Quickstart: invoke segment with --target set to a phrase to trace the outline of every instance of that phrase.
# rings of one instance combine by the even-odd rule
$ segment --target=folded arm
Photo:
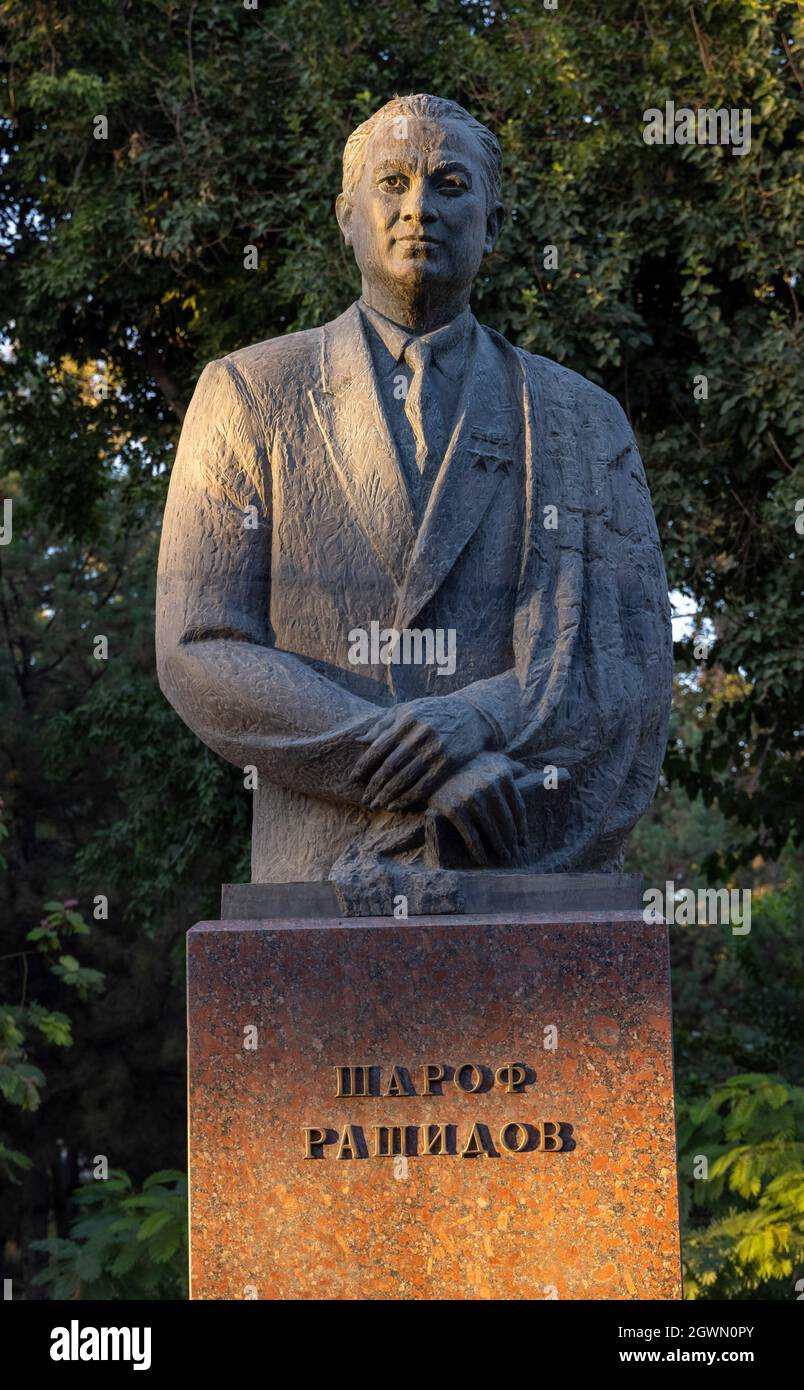
[[[271,533],[270,446],[266,420],[249,386],[232,363],[212,362],[202,374],[185,420],[167,499],[160,552],[157,609],[157,662],[161,688],[182,718],[209,747],[240,767],[252,766],[276,783],[324,797],[362,804],[363,788],[354,779],[354,765],[365,744],[366,730],[378,719],[378,708],[331,681],[296,655],[275,649],[270,623]]]

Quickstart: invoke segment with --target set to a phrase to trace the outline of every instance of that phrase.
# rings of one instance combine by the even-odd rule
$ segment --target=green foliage
[[[804,1114],[804,1088],[788,1084],[780,1078],[759,1074],[737,1075],[715,1089],[706,1100],[682,1106],[679,1121],[680,1171],[687,1229],[683,1243],[686,1298],[734,1298],[756,1291],[775,1297],[795,1297],[792,1278],[804,1259]],[[695,1167],[704,1157],[708,1163],[708,1175],[695,1177]]]
[[[475,286],[479,316],[526,347],[571,365],[617,393],[639,432],[654,493],[671,583],[695,599],[716,634],[707,665],[745,678],[740,697],[724,704],[697,749],[672,747],[667,773],[745,828],[722,852],[726,866],[778,850],[802,825],[795,781],[804,680],[796,500],[804,494],[799,285],[802,209],[801,8],[758,0],[704,0],[694,8],[619,0],[546,9],[539,0],[498,8],[473,0],[384,0],[365,8],[340,0],[284,0],[253,12],[226,0],[150,5],[95,0],[58,11],[3,4],[9,63],[1,151],[10,226],[0,282],[13,353],[0,368],[10,427],[4,458],[55,531],[85,538],[99,532],[115,479],[126,478],[115,505],[138,512],[157,505],[180,417],[203,362],[245,343],[319,322],[344,308],[358,284],[332,217],[342,145],[351,128],[396,91],[429,89],[456,99],[500,132],[509,217],[500,245]],[[643,112],[669,99],[679,106],[751,109],[752,148],[739,158],[724,146],[645,145]],[[86,389],[92,372],[106,375],[110,395],[100,402]],[[544,246],[558,247],[559,269],[544,270]],[[258,269],[243,271],[244,246],[259,251]],[[693,377],[708,379],[708,400],[693,399]],[[109,139],[94,138],[98,114],[108,117]]]
[[[233,872],[247,877],[248,801],[240,774],[198,744],[197,738],[168,710],[152,673],[132,672],[129,662],[117,661],[74,711],[58,714],[50,721],[45,748],[46,765],[62,776],[90,760],[100,769],[99,778],[106,786],[107,808],[117,808],[89,837],[76,856],[75,867],[81,883],[103,883],[109,893],[125,898],[125,913],[151,933],[180,884],[188,882],[199,860],[199,846],[218,842],[232,853]],[[120,709],[125,709],[127,738],[122,748],[119,743]],[[163,815],[165,788],[171,788],[171,813],[168,821]]]
[[[45,905],[46,916],[25,935],[32,948],[9,955],[21,968],[22,988],[19,1004],[0,1003],[0,1094],[6,1102],[22,1111],[34,1111],[40,1106],[45,1077],[41,1068],[28,1060],[34,1047],[43,1043],[69,1048],[72,1043],[71,1020],[62,1012],[28,999],[29,977],[29,957],[35,956],[43,970],[62,984],[74,990],[83,1002],[104,988],[103,972],[82,965],[76,957],[64,951],[64,944],[72,937],[89,935],[90,928],[72,901],[62,903],[51,901]],[[9,1146],[0,1133],[0,1168],[13,1183],[18,1180],[18,1170],[30,1167],[30,1160],[18,1150]]]
[[[787,858],[788,883],[776,890],[754,891],[750,934],[735,937],[728,926],[671,926],[675,1067],[679,1109],[679,1171],[686,1298],[794,1298],[793,1285],[804,1254],[804,1064],[804,1021],[801,1008],[804,983],[801,937],[804,891],[801,866]],[[708,1176],[696,1177],[695,1163],[701,1155],[708,1160]]]
[[[744,1071],[778,1073],[798,1083],[804,1074],[804,1024],[800,1002],[804,993],[804,964],[801,947],[801,926],[804,898],[800,869],[791,867],[789,882],[778,891],[752,891],[751,932],[745,936],[735,936],[729,926],[709,925],[671,926],[670,933],[673,980],[674,1036],[677,1080],[681,1094],[691,1102],[708,1094],[724,1076]]]
[[[8,1270],[23,1289],[36,1270],[30,1241],[41,1235],[48,1210],[55,1211],[59,1234],[66,1230],[77,1169],[101,1149],[139,1178],[157,1167],[180,1166],[185,1159],[182,1121],[184,1067],[182,953],[184,933],[193,919],[214,914],[220,881],[237,876],[248,847],[247,797],[236,771],[204,754],[161,697],[153,672],[153,579],[158,532],[153,521],[131,516],[124,478],[108,494],[108,509],[93,542],[57,538],[16,477],[6,480],[14,502],[14,540],[0,550],[0,706],[0,783],[5,804],[3,851],[9,872],[0,875],[0,1010],[25,1032],[24,1055],[0,1058],[9,1067],[35,1064],[48,1079],[45,1089],[28,1073],[25,1098],[39,1101],[36,1113],[3,1103],[0,1160],[22,1180],[22,1190],[0,1186],[0,1226],[24,1263]],[[73,899],[92,904],[105,897],[109,914],[82,935]],[[63,921],[41,911],[42,897],[67,901]],[[94,659],[95,635],[108,637],[109,661]],[[87,993],[80,1010],[69,1006]],[[14,1156],[30,1160],[23,1171]]]
[[[126,1171],[113,1169],[106,1180],[93,1181],[74,1194],[77,1213],[71,1225],[68,1238],[51,1238],[34,1244],[49,1255],[49,1264],[33,1281],[48,1288],[51,1298],[96,1300],[177,1299],[186,1298],[187,1239],[186,1228],[187,1186],[184,1174],[168,1169],[148,1177],[138,1192]]]

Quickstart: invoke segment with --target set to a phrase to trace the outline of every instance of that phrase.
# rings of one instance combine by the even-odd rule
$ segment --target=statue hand
[[[358,781],[368,779],[364,800],[373,809],[403,810],[425,805],[431,793],[457,769],[468,763],[487,747],[491,734],[488,724],[472,705],[457,695],[421,698],[401,705],[385,713],[367,733],[372,743],[356,764],[354,774]]]
[[[452,776],[430,797],[427,817],[440,815],[446,818],[458,833],[473,860],[479,865],[510,864],[521,860],[527,848],[527,819],[524,801],[516,785],[515,773],[526,769],[499,753],[484,753]]]

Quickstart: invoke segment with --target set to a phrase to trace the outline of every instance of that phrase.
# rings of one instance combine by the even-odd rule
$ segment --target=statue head
[[[343,189],[336,202],[337,217],[347,245],[352,248],[363,279],[363,294],[369,303],[402,322],[442,321],[465,305],[482,259],[495,245],[504,215],[500,195],[502,158],[496,136],[453,101],[424,94],[393,98],[353,131],[345,146],[343,160]]]

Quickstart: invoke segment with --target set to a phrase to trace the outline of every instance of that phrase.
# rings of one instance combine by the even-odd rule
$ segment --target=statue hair
[[[434,120],[448,119],[469,128],[480,146],[489,206],[493,207],[500,200],[502,173],[502,152],[496,136],[458,104],[447,99],[427,94],[414,94],[392,98],[355,129],[346,142],[343,154],[343,193],[348,197],[352,196],[362,176],[368,139],[376,126],[382,121],[402,117],[422,117]]]

